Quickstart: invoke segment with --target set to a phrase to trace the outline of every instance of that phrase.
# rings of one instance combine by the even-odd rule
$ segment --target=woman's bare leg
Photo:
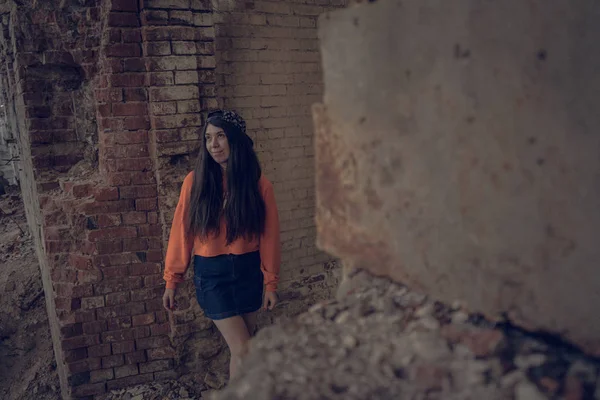
[[[230,350],[231,355],[230,364],[230,379],[236,375],[238,365],[247,352],[247,347],[250,336],[245,320],[240,316],[234,316],[234,317],[213,321],[223,336]]]

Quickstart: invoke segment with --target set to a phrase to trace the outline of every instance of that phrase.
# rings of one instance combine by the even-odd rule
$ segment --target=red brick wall
[[[11,47],[2,47],[4,95],[15,107],[8,107],[11,127],[19,138],[19,147],[22,169],[20,179],[30,231],[36,243],[60,380],[64,396],[69,396],[69,386],[89,383],[90,368],[81,364],[93,364],[87,358],[87,347],[100,343],[101,339],[95,328],[87,324],[92,303],[88,301],[82,302],[82,297],[93,297],[94,293],[90,283],[101,278],[101,272],[92,267],[90,257],[95,246],[81,233],[86,221],[84,216],[73,214],[72,210],[79,201],[61,190],[60,182],[68,180],[84,165],[88,175],[92,174],[96,162],[97,130],[93,97],[101,30],[99,2],[90,1],[86,5],[59,14],[48,5],[40,4],[35,9],[13,8],[4,37]],[[70,34],[68,27],[74,22],[78,21],[77,34]],[[95,358],[94,362],[101,363],[101,358]],[[105,194],[98,191],[100,197]]]
[[[86,398],[130,385],[192,373],[199,381],[221,386],[228,359],[222,339],[198,307],[190,278],[178,291],[178,309],[171,319],[161,307],[163,258],[172,217],[183,178],[193,167],[200,144],[200,134],[205,112],[220,105],[237,109],[246,119],[267,176],[274,182],[280,211],[283,246],[281,305],[275,313],[262,314],[262,323],[268,323],[273,315],[294,314],[320,299],[329,297],[335,280],[335,262],[315,248],[312,128],[310,104],[320,99],[322,89],[315,27],[317,14],[341,3],[333,0],[314,6],[291,1],[243,2],[244,11],[232,2],[217,2],[219,11],[215,13],[209,0],[113,0],[84,7],[73,4],[59,13],[39,4],[36,9],[18,8],[13,29],[32,28],[12,34],[18,42],[14,77],[4,76],[3,81],[14,81],[23,165],[22,181],[29,223],[37,243],[64,397]],[[72,33],[73,20],[78,22],[77,34]],[[222,11],[222,3],[234,6]]]
[[[280,295],[282,302],[276,314],[294,314],[305,309],[312,303],[331,296],[331,288],[337,285],[336,263],[329,256],[319,251],[315,245],[316,234],[314,222],[314,158],[311,104],[321,101],[323,88],[316,25],[320,14],[345,4],[344,0],[296,0],[292,1],[248,1],[220,2],[214,17],[216,25],[218,92],[220,100],[225,107],[236,109],[246,118],[250,134],[255,140],[256,148],[265,174],[274,184],[280,215],[282,238],[282,265]]]
[[[165,250],[173,214],[184,177],[194,166],[199,149],[204,115],[206,111],[217,107],[216,92],[214,34],[211,3],[206,1],[153,0],[141,11],[143,46],[148,76],[151,151],[154,157],[154,167],[158,191],[159,222],[161,226],[160,236]],[[189,372],[197,376],[197,381],[202,381],[206,374],[214,370],[224,371],[223,360],[227,354],[222,353],[223,345],[217,332],[211,331],[212,325],[204,316],[195,299],[195,292],[192,279],[188,279],[177,290],[177,310],[173,314],[172,324],[163,328],[169,332],[173,353],[179,356],[174,359],[175,366],[164,364],[165,372],[154,374],[157,379]],[[206,347],[208,342],[215,350],[211,357],[203,357],[195,350],[199,347]]]

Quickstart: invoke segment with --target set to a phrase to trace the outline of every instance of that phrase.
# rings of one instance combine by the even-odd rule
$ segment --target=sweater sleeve
[[[193,182],[193,173],[189,173],[185,178],[182,186],[180,195],[173,219],[168,244],[165,262],[164,280],[166,281],[166,288],[175,289],[178,283],[183,282],[183,276],[189,266],[194,239],[186,234],[184,218],[189,210],[189,201],[191,189]]]
[[[280,230],[278,213],[273,186],[269,181],[263,178],[262,193],[266,208],[265,229],[263,234],[261,235],[259,248],[261,259],[261,267],[264,277],[264,282],[266,287],[266,291],[276,291],[279,278],[279,274],[281,258],[280,235]]]

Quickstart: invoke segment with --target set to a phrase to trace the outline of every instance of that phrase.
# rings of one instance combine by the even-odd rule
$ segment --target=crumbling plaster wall
[[[448,302],[458,301],[493,318],[506,318],[528,329],[559,334],[593,354],[600,355],[600,319],[594,305],[600,302],[600,275],[598,271],[600,222],[598,180],[600,172],[600,116],[596,95],[600,90],[596,71],[600,65],[600,29],[594,21],[600,16],[599,3],[592,1],[524,2],[444,1],[389,1],[359,5],[321,17],[320,34],[324,64],[325,104],[314,111],[317,124],[317,222],[320,247],[352,264],[406,283]]]

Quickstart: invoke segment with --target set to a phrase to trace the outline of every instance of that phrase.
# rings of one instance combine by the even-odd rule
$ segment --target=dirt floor
[[[0,398],[7,400],[23,399],[48,400],[60,399],[59,384],[53,352],[39,267],[35,253],[32,239],[28,232],[23,205],[18,188],[9,187],[6,194],[0,196],[0,358]]]
[[[306,313],[285,324],[276,324],[261,331],[251,344],[249,354],[242,365],[240,375],[212,399],[218,400],[268,399],[303,400],[323,399],[336,400],[387,400],[391,399],[432,400],[600,400],[600,360],[590,358],[559,338],[526,332],[507,323],[492,323],[481,316],[468,313],[460,304],[449,305],[440,303],[403,285],[359,271],[340,287],[339,299],[317,304]]]

